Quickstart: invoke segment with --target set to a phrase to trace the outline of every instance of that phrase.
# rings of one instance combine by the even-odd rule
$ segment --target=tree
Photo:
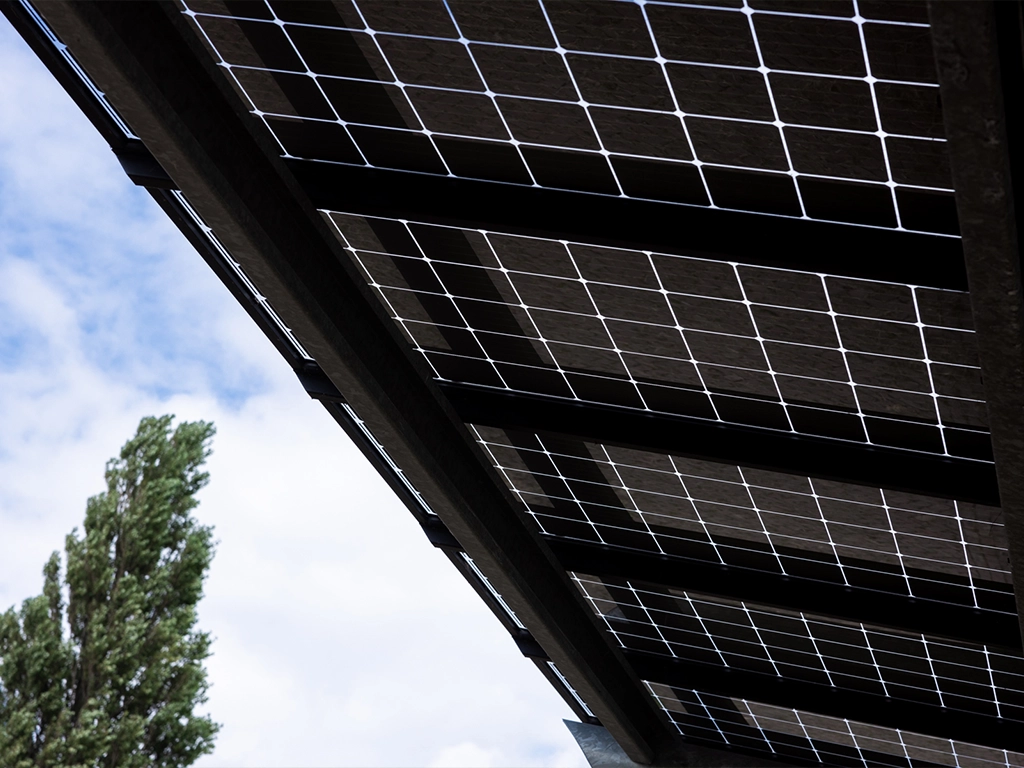
[[[19,768],[38,766],[129,768],[189,766],[211,750],[219,725],[193,713],[195,706],[206,701],[207,681],[203,662],[210,654],[210,635],[196,630],[196,608],[214,551],[212,528],[199,525],[190,513],[196,506],[195,494],[209,481],[203,470],[214,428],[206,422],[181,423],[172,431],[172,416],[143,418],[135,435],[106,466],[107,491],[88,500],[82,539],[75,528],[65,541],[66,569],[62,582],[60,555],[55,551],[43,569],[43,593],[0,615],[0,767]]]

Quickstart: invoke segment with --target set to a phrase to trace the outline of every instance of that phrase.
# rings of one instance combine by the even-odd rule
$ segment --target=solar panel
[[[966,293],[502,234],[330,213],[341,239],[391,314],[432,367],[438,379],[757,426],[986,461],[990,459],[984,402]]]
[[[589,443],[560,436],[475,426],[474,431],[490,459],[544,534],[817,579],[1014,613],[1006,539],[1001,511],[997,508],[612,446]]]
[[[358,164],[602,194],[953,235],[958,232],[926,13],[911,6],[895,11],[880,3],[835,2],[818,7],[766,2],[715,4],[577,2],[573,3],[353,2],[326,7],[307,3],[186,2],[188,12],[253,109],[277,137],[285,156]]]

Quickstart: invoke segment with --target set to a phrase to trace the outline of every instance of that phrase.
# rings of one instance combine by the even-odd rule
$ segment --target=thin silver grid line
[[[632,491],[621,478],[616,465],[609,455],[606,446],[602,445],[600,447],[608,463],[618,480],[619,485],[611,487],[616,488],[621,488],[626,494],[633,508],[630,512],[635,511],[640,519],[643,523],[648,534],[656,545],[660,554],[665,554],[660,542],[650,527],[648,522],[640,510],[633,497]]]
[[[971,590],[971,594],[974,601],[975,607],[979,607],[977,601],[977,594],[975,589],[974,576],[974,567],[971,562],[970,552],[968,548],[963,526],[963,519],[960,514],[960,505],[958,501],[954,500],[953,502],[956,521],[962,544],[964,561],[966,566],[969,583]]]
[[[645,255],[657,282],[664,301],[675,325],[676,330],[689,357],[688,362],[693,366],[705,396],[710,405],[716,421],[723,421],[713,398],[704,378],[704,374],[696,363],[696,359],[677,314],[669,298],[669,292],[665,287],[662,277],[654,261],[652,252],[644,251]]]
[[[771,647],[763,639],[760,628],[756,625],[751,616],[749,608],[743,602],[742,609],[761,646],[765,648],[767,657],[775,672],[776,676],[783,677],[778,668],[777,662],[771,652]]]
[[[582,92],[579,88],[575,75],[566,56],[566,49],[562,47],[557,33],[550,19],[544,0],[537,0],[542,13],[551,35],[556,44],[555,52],[559,55],[578,99],[577,104],[583,108],[592,131],[598,142],[602,156],[615,184],[619,197],[627,198],[617,173],[610,159],[610,154],[605,148],[603,139],[594,122],[589,109],[589,104],[584,98]]]
[[[498,115],[507,134],[510,138],[509,144],[513,146],[534,187],[540,187],[536,180],[532,169],[523,155],[520,142],[516,139],[496,98],[495,92],[491,89],[485,76],[476,59],[468,40],[462,32],[461,27],[447,0],[443,0],[445,8],[459,36],[458,42],[462,44],[479,78],[485,89],[484,95],[488,97]]]
[[[551,456],[557,455],[551,453],[540,436],[536,436],[544,454],[550,463],[555,469],[558,474],[557,478],[562,481],[571,498],[567,499],[575,503],[586,521],[591,526],[600,543],[607,543],[601,533],[598,524],[593,521],[583,504],[576,496],[568,482],[569,478],[566,478],[562,473],[561,469]]]
[[[569,247],[569,241],[560,241],[564,250],[578,277],[578,281],[584,289],[590,302],[594,309],[594,315],[600,322],[613,346],[613,350],[627,374],[630,383],[643,406],[643,410],[651,411],[641,390],[623,354],[623,350],[619,348],[606,322],[607,318],[603,315],[601,310],[594,298],[588,284],[588,280],[583,277],[572,251]]]
[[[711,711],[707,704],[704,701],[700,692],[696,690],[693,690],[694,695],[700,705],[705,711],[709,719],[715,727],[723,741],[727,744],[731,744],[727,736],[720,726],[719,727],[718,719],[711,716]]]
[[[931,356],[929,352],[927,341],[924,331],[925,325],[922,321],[919,304],[917,298],[917,287],[911,287],[911,294],[917,327],[923,354],[923,362],[926,369],[935,415],[936,422],[942,442],[945,455],[949,455],[943,418],[939,404],[939,396],[935,387]]]
[[[758,721],[755,718],[755,725],[765,743],[768,747],[772,754],[776,754],[776,750]],[[751,710],[748,702],[745,698],[739,701],[747,711],[748,715],[753,716],[753,712]],[[820,763],[821,759],[816,749],[814,749],[815,756]]]
[[[351,0],[354,8],[365,26],[365,31],[371,39],[374,45],[389,71],[393,79],[393,84],[400,89],[407,105],[422,127],[421,133],[427,137],[446,173],[450,177],[455,177],[444,157],[437,147],[433,134],[426,126],[420,115],[418,110],[406,92],[407,85],[399,79],[389,59],[386,55],[377,38],[377,32],[369,25],[357,0]]]
[[[999,697],[999,687],[995,685],[994,672],[991,663],[991,659],[989,650],[987,646],[982,646],[982,652],[985,658],[985,666],[989,679],[990,688],[992,688],[993,700],[995,704],[997,717],[1002,718],[1002,704]]]
[[[666,59],[662,56],[660,45],[651,25],[644,2],[638,3],[649,39],[655,52],[655,61],[658,65],[664,82],[673,104],[675,113],[684,134],[689,151],[692,158],[691,164],[696,167],[703,188],[712,208],[718,207],[711,192],[703,168],[703,162],[699,160],[684,113],[680,108],[677,95],[672,85],[666,66]]]
[[[877,680],[881,685],[886,699],[890,696],[887,683],[882,672],[882,669],[878,663],[866,629],[863,624],[860,624],[860,630],[865,640],[865,644],[869,653],[871,660],[876,672]]]
[[[750,501],[751,508],[757,517],[762,529],[761,533],[768,542],[772,555],[775,557],[777,564],[783,575],[788,575],[785,565],[776,548],[773,536],[769,533],[760,509],[752,494],[750,485],[746,481],[744,473],[741,467],[737,467],[743,487]]]
[[[925,658],[932,676],[934,678],[938,681],[938,677],[936,674],[933,661],[928,646],[928,642],[923,633],[921,636],[924,653]],[[945,707],[944,697],[940,685],[936,684],[936,691],[939,697],[940,706]]]
[[[584,700],[552,661],[548,660],[547,665],[570,693],[588,716],[595,717],[594,713],[589,707]]]
[[[915,597],[913,586],[908,575],[897,532],[893,524],[890,509],[886,499],[885,489],[879,489],[882,500],[882,507],[885,513],[887,521],[895,550],[895,554],[897,558],[908,593],[911,597]]]
[[[748,298],[745,286],[738,268],[738,263],[730,262],[731,266],[742,296],[742,303],[745,307],[754,332],[753,339],[757,342],[760,349],[779,401],[783,406],[784,413],[791,432],[796,432],[789,411],[787,401],[781,390],[771,359],[765,346],[766,339],[761,335],[757,321],[752,309],[752,303]],[[801,197],[801,207],[803,206]]]
[[[840,556],[829,525],[830,521],[827,519],[821,506],[821,498],[815,490],[813,478],[807,477],[808,483],[811,490],[811,495],[813,499],[825,532],[828,543],[832,550],[836,562],[841,563]],[[840,568],[840,572],[843,578],[844,585],[849,586],[849,581],[845,568]],[[961,538],[964,537],[961,530]]]
[[[493,452],[491,446],[494,445],[483,438],[476,425],[466,424],[473,434],[477,442],[486,452],[490,459],[492,465],[501,474],[510,490],[516,495],[523,507],[523,511],[531,517],[538,526],[542,534],[549,534],[543,524],[543,520],[531,510],[527,502],[523,497],[523,493],[516,485],[508,475],[509,470],[503,467]]]
[[[825,658],[818,646],[817,638],[815,637],[805,613],[802,610],[799,614],[801,622],[804,626],[807,636],[810,640],[815,653],[822,659]],[[835,687],[831,671],[826,664],[821,664],[830,686]],[[752,618],[750,623],[753,623]]]
[[[710,533],[703,515],[697,506],[694,498],[690,492],[683,475],[676,464],[675,458],[669,455],[668,458],[682,487],[688,501],[695,514],[706,539],[710,542],[714,552],[720,564],[725,564],[726,562],[721,553],[718,544]]]
[[[868,764],[858,740],[855,735],[848,719],[844,718],[842,721],[846,727],[848,733],[852,740],[859,757],[866,768],[869,768]],[[791,708],[791,710],[796,716],[798,721],[810,741],[810,737],[807,732],[807,728],[798,710]],[[910,757],[904,748],[904,755],[910,764]]]
[[[56,34],[31,3],[26,0],[19,0],[19,4],[22,8],[32,19],[38,30],[42,32],[52,46],[71,68],[80,82],[84,85],[121,132],[125,139],[139,139],[127,123],[108,101],[105,94],[85,71],[70,50]]]
[[[414,349],[420,354],[433,373],[435,379],[441,378],[436,366],[416,339],[416,337],[408,328],[410,321],[402,317],[382,289],[385,286],[377,282],[373,272],[369,269],[358,250],[353,247],[338,225],[333,216],[328,216],[331,225],[344,247],[362,270],[369,278],[371,286],[389,314],[401,327],[412,341]]]
[[[828,309],[827,313],[830,318],[835,336],[839,345],[838,349],[840,353],[847,376],[857,414],[867,443],[871,444],[871,437],[861,403],[857,385],[854,378],[837,320],[838,315],[835,311],[825,274],[820,274],[819,278]]]
[[[491,255],[499,266],[499,270],[504,276],[514,295],[520,309],[525,313],[537,335],[537,340],[543,345],[546,352],[553,362],[568,390],[576,401],[580,399],[557,358],[551,349],[549,340],[544,337],[532,314],[531,307],[523,300],[518,288],[513,280],[508,275],[516,273],[506,268],[500,256],[491,239],[492,233],[485,230],[478,230],[487,244]]]
[[[340,116],[324,91],[317,75],[309,66],[304,56],[292,39],[283,21],[279,19],[275,11],[268,1],[264,3],[275,20],[271,23],[278,25],[292,49],[306,70],[305,74],[311,78],[321,97],[328,106],[335,119],[336,123],[342,126],[351,143],[355,146],[359,155],[366,164],[371,165],[352,135],[345,121]],[[232,71],[232,76],[237,84],[242,87]],[[282,143],[281,145],[283,150],[287,153]]]
[[[899,203],[896,193],[896,186],[890,162],[887,141],[887,135],[883,128],[875,86],[876,81],[873,75],[870,58],[864,31],[864,19],[860,14],[858,0],[852,0],[855,15],[852,20],[856,25],[866,73],[865,81],[869,88],[877,133],[881,146],[884,165],[887,179],[886,183],[890,189],[891,197],[896,219],[896,230],[905,231],[902,221]]]
[[[409,221],[404,219],[399,221],[422,255],[422,262],[428,265],[434,277],[446,292],[442,295],[449,300],[450,304],[456,311],[463,324],[462,330],[468,331],[484,356],[484,360],[490,365],[494,373],[505,389],[511,390],[503,375],[496,365],[496,361],[491,358],[486,348],[480,340],[475,329],[465,316],[461,307],[454,301],[456,294],[452,294],[445,281],[434,266],[434,260],[427,255],[427,251],[423,248],[411,227]],[[454,355],[461,357],[466,356]]]
[[[794,181],[793,185],[801,213],[801,218],[809,220],[800,186],[795,181],[798,174],[793,163],[788,142],[777,107],[774,92],[769,77],[770,70],[765,64],[754,20],[754,11],[749,5],[748,0],[742,0],[743,4],[741,11],[746,17],[759,65],[757,69],[761,74],[768,97],[774,119],[773,123],[777,130],[781,143],[790,175]]]
[[[651,626],[653,626],[661,641],[665,646],[669,654],[673,658],[677,658],[671,643],[665,637],[659,624],[653,618],[649,610],[637,596],[637,602],[646,615]],[[637,593],[630,583],[629,589],[635,594]]]

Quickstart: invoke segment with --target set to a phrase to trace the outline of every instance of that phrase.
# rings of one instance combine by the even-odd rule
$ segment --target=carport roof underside
[[[1024,671],[1017,594],[1024,594],[1024,322],[1013,182],[1021,176],[1021,7],[1019,3],[741,0],[719,4],[601,0],[339,0],[335,2],[3,2],[4,12],[102,133],[135,183],[146,186],[326,408],[389,481],[433,543],[453,562],[582,720],[603,725],[634,762],[672,765],[699,758],[713,765],[1024,766]]]

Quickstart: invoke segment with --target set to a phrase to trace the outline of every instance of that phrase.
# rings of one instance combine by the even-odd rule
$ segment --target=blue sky
[[[213,419],[219,430],[198,517],[215,526],[220,544],[200,610],[200,625],[214,634],[209,710],[223,726],[215,753],[199,762],[203,766],[585,766],[585,761],[560,720],[573,715],[442,555],[430,547],[410,516],[320,406],[308,399],[283,361],[149,197],[126,179],[111,152],[13,30],[0,21],[0,330],[0,611],[40,591],[42,563],[83,516],[85,498],[102,490],[102,469],[143,415],[171,412],[184,419]]]

